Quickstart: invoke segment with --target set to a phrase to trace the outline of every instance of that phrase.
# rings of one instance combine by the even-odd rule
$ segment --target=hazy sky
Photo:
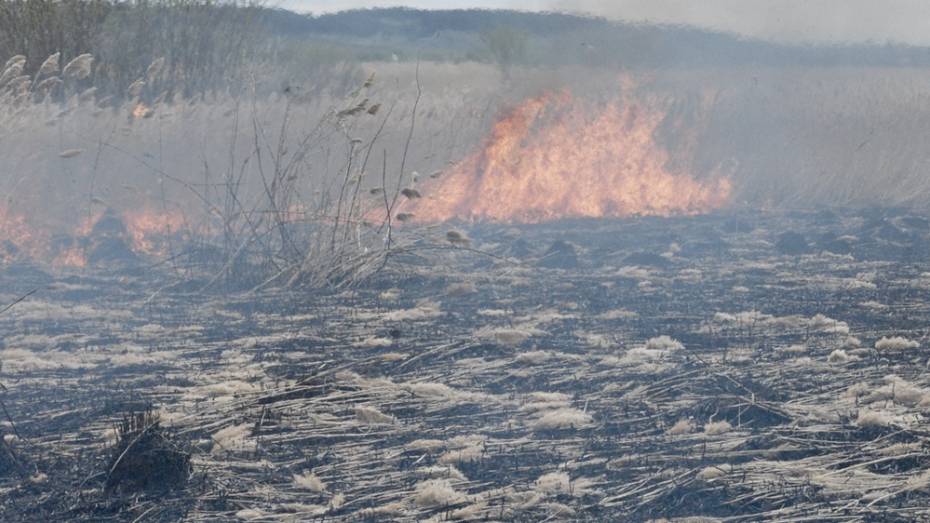
[[[784,41],[816,41],[820,42],[871,41],[882,43],[890,41],[930,45],[930,0],[463,0],[278,0],[279,6],[304,12],[322,13],[361,7],[404,5],[425,8],[463,8],[467,7],[583,11],[618,19],[690,24],[763,38]]]

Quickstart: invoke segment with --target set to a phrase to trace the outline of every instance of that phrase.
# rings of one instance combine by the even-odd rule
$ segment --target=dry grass
[[[14,220],[31,236],[28,255],[49,261],[56,256],[50,240],[57,235],[80,235],[103,211],[155,213],[170,217],[184,238],[204,240],[223,251],[224,262],[210,271],[225,278],[240,279],[244,273],[254,274],[250,284],[343,284],[355,274],[380,268],[376,255],[383,247],[384,227],[375,212],[384,208],[382,193],[419,197],[420,191],[405,186],[413,181],[413,169],[433,170],[463,156],[492,111],[474,112],[474,100],[489,97],[489,92],[459,94],[426,92],[419,102],[415,138],[407,147],[405,131],[410,124],[413,91],[400,70],[372,76],[353,92],[340,91],[339,82],[318,86],[312,93],[219,95],[193,100],[174,94],[155,96],[148,79],[167,66],[161,58],[128,88],[129,102],[101,98],[81,80],[95,57],[83,54],[67,63],[60,79],[56,55],[45,59],[36,78],[22,75],[24,58],[11,59],[0,74],[0,152],[10,157],[11,167],[0,178],[0,187],[8,197],[0,208],[0,220]],[[370,103],[390,104],[390,110],[343,114],[341,107]],[[159,249],[159,255],[176,256],[187,249],[180,238]],[[40,215],[31,211],[39,206],[50,211]]]
[[[416,172],[440,172],[473,151],[501,106],[558,82],[538,69],[513,71],[526,87],[500,94],[493,69],[479,65],[422,64],[418,117],[408,153],[404,154],[416,89],[410,64],[362,65],[365,74],[346,90],[339,79],[287,93],[243,94],[245,90],[193,99],[152,88],[157,78],[173,65],[158,57],[133,79],[129,102],[102,98],[82,78],[95,59],[84,53],[62,65],[53,55],[40,63],[17,56],[7,61],[0,79],[0,152],[12,163],[0,179],[0,190],[11,196],[0,211],[7,222],[25,216],[24,226],[35,228],[46,244],[57,234],[69,235],[108,208],[176,215],[186,238],[208,238],[226,260],[210,272],[232,280],[253,274],[252,285],[287,285],[309,280],[317,284],[345,284],[353,273],[374,271],[382,265],[364,254],[379,251],[385,240],[378,213],[392,197],[430,198],[428,186],[414,188]],[[787,85],[771,71],[763,71],[765,98],[754,91],[730,86],[714,106],[715,124],[687,131],[701,144],[697,172],[733,157],[739,165],[732,173],[737,192],[733,201],[807,201],[821,203],[930,203],[930,192],[913,170],[919,150],[911,138],[920,134],[926,95],[914,86],[927,79],[918,71],[893,70],[892,81],[875,81],[864,69],[798,73],[800,80]],[[758,150],[728,135],[732,129],[753,129],[740,135],[795,134],[796,127],[810,136],[804,144],[784,144],[782,151]],[[698,72],[662,74],[654,86],[681,94],[715,87],[719,81]],[[808,151],[808,145],[841,140],[829,131],[831,121],[847,121],[841,141],[886,152],[850,166],[850,150],[831,145]],[[832,162],[837,166],[809,176],[807,164],[788,176],[768,174],[789,149],[792,157],[817,165]],[[624,266],[617,274],[642,281],[644,291],[653,286],[650,269]],[[776,102],[783,118],[775,123],[760,120],[760,110]],[[448,230],[444,241],[461,248],[470,245],[464,231]],[[875,283],[858,278],[825,280],[824,285],[871,286]],[[843,332],[844,325],[814,316],[809,326]],[[608,85],[617,80],[611,72],[589,70],[585,74]],[[184,255],[184,246],[175,243],[159,250],[171,256]],[[893,122],[869,135],[871,121]],[[396,225],[410,220],[409,213],[394,211]],[[699,272],[681,272],[682,280],[699,281]],[[735,79],[748,71],[729,71],[720,78]],[[52,209],[40,218],[30,211],[36,208]],[[23,75],[23,71],[43,69],[43,76]],[[826,86],[843,84],[828,95]],[[46,249],[39,257],[55,257]]]

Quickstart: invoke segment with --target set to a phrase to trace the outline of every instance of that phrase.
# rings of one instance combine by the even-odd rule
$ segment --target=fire
[[[42,255],[42,246],[47,244],[49,239],[31,226],[24,215],[4,207],[0,207],[0,260],[10,261],[23,256]]]
[[[185,230],[187,222],[183,214],[178,211],[170,212],[157,211],[144,207],[138,210],[118,213],[112,210],[94,212],[80,220],[71,230],[51,233],[52,227],[32,224],[24,214],[0,207],[0,263],[11,263],[19,260],[41,262],[60,268],[80,268],[88,265],[88,257],[96,254],[100,260],[100,249],[110,249],[111,252],[104,252],[103,257],[121,255],[117,245],[125,245],[126,249],[134,253],[160,257],[168,253],[169,242]]]
[[[167,253],[167,241],[185,229],[187,221],[182,213],[175,211],[157,211],[150,209],[143,209],[138,211],[128,211],[123,213],[122,218],[131,241],[131,247],[136,252],[151,255],[162,255]]]
[[[143,103],[139,102],[133,108],[131,112],[131,117],[134,119],[139,119],[150,118],[154,114],[154,110]]]
[[[426,197],[409,201],[402,211],[413,214],[417,222],[437,222],[454,219],[533,223],[563,218],[600,217],[624,217],[636,215],[688,215],[708,212],[725,204],[731,192],[730,182],[725,176],[712,181],[700,181],[689,175],[670,172],[666,167],[670,154],[655,141],[655,133],[667,115],[659,100],[635,99],[628,93],[601,107],[564,92],[557,92],[529,99],[497,122],[482,149],[458,165],[425,192]]]
[[[52,262],[52,266],[59,267],[64,267],[79,268],[86,267],[87,261],[84,250],[78,247],[68,247],[63,250],[56,256]]]

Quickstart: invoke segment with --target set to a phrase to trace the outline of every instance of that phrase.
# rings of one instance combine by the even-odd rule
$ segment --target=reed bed
[[[341,93],[336,86],[294,85],[268,95],[259,94],[255,85],[244,86],[237,92],[191,99],[161,89],[160,76],[166,68],[164,59],[155,60],[121,98],[103,97],[83,80],[95,57],[85,54],[63,65],[55,54],[44,61],[35,78],[22,74],[26,57],[15,57],[6,64],[0,100],[0,147],[9,152],[12,163],[0,183],[7,197],[2,211],[49,244],[52,237],[80,236],[103,212],[139,212],[170,222],[175,241],[158,253],[184,275],[204,268],[205,261],[221,261],[205,269],[228,282],[239,280],[239,286],[311,282],[312,286],[342,281],[346,275],[368,273],[383,265],[390,228],[384,221],[386,205],[393,207],[399,194],[416,194],[421,172],[440,172],[467,150],[492,112],[487,105],[475,110],[474,93],[417,92],[417,84],[372,70],[359,78],[349,92]],[[312,266],[321,273],[311,277],[306,273]]]

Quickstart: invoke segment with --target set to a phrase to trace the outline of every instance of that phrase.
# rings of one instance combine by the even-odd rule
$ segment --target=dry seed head
[[[164,91],[158,95],[153,102],[153,105],[157,105],[160,104],[164,102],[168,96],[168,91]]]
[[[78,96],[78,100],[81,102],[86,102],[94,99],[97,89],[96,87],[91,87],[81,92]]]
[[[60,52],[56,52],[48,57],[42,64],[39,69],[36,75],[37,78],[43,76],[43,75],[56,74],[59,72],[59,66]]]
[[[4,70],[14,65],[18,65],[23,66],[26,61],[26,57],[23,55],[16,55],[7,60],[3,68]]]
[[[56,76],[52,76],[42,81],[36,86],[35,91],[51,91],[56,87],[62,84],[63,82],[60,78]]]
[[[130,97],[135,98],[139,97],[145,85],[145,81],[140,78],[135,81],[129,86],[127,91]]]
[[[85,53],[78,56],[65,65],[62,74],[65,78],[85,79],[92,73],[92,66],[94,58],[92,54],[88,53]]]
[[[22,75],[14,78],[7,83],[7,87],[12,91],[21,90],[26,91],[31,82],[31,77],[28,75]]]
[[[147,69],[145,74],[145,78],[150,82],[156,79],[161,73],[164,69],[166,63],[166,59],[164,57],[160,57],[152,62]]]
[[[26,104],[31,99],[31,94],[28,90],[28,84],[26,84],[19,94],[19,95],[14,98],[12,104],[17,107],[20,107]],[[19,113],[22,114],[22,112]]]
[[[23,63],[15,63],[6,67],[0,75],[0,87],[5,85],[15,78],[22,76],[24,66]]]

